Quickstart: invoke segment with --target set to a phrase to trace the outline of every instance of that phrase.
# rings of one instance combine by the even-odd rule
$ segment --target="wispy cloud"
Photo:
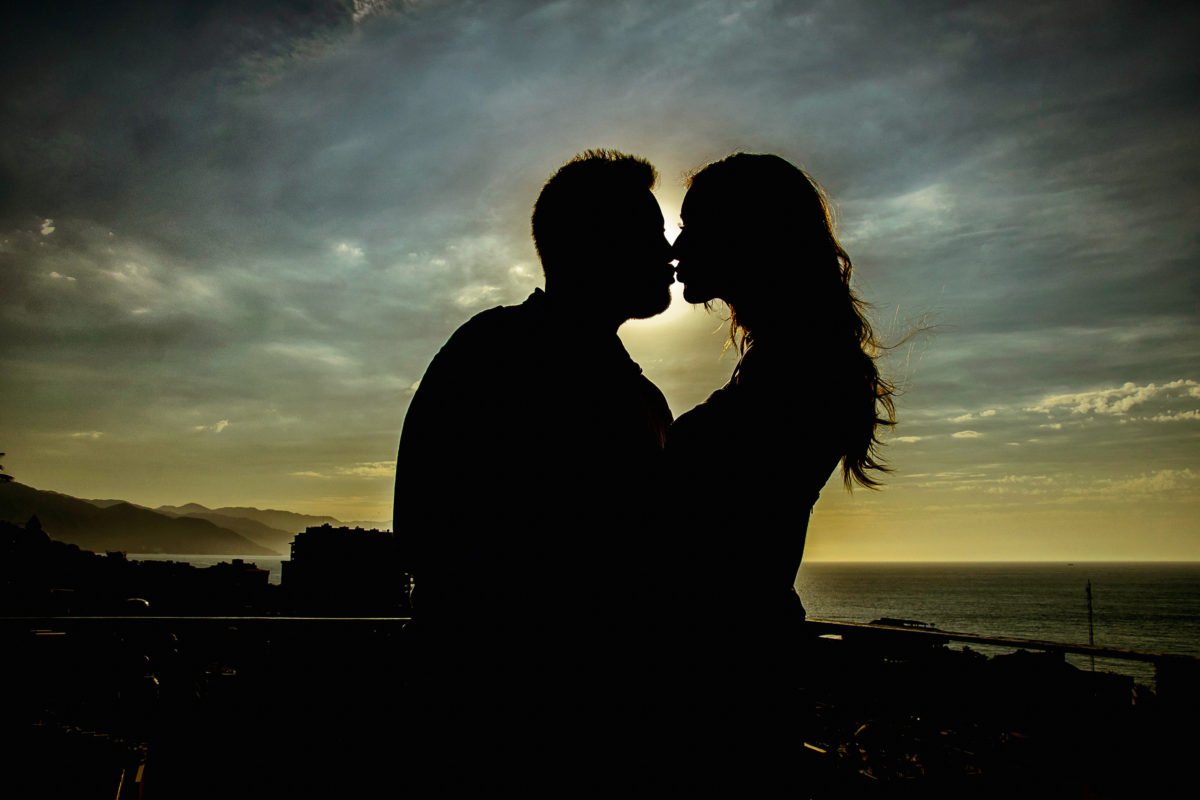
[[[1027,508],[1032,504],[1049,506],[1080,503],[1088,500],[1130,503],[1152,496],[1184,502],[1200,502],[1200,475],[1189,468],[1155,470],[1138,474],[1126,474],[1119,477],[1103,478],[1072,472],[1056,474],[1003,474],[992,477],[980,475],[964,475],[940,477],[925,477],[912,483],[914,488],[927,492],[985,496],[996,507]]]
[[[347,467],[341,467],[336,470],[337,474],[358,477],[392,477],[395,473],[395,462],[390,460],[379,462],[366,462]]]
[[[490,285],[475,285],[466,287],[456,294],[454,301],[460,308],[473,309],[495,302],[501,291],[499,287]]]
[[[365,251],[360,247],[355,246],[345,242],[340,242],[334,247],[334,251],[337,255],[353,260],[361,259],[365,255]]]
[[[1153,422],[1165,422],[1194,421],[1200,419],[1200,410],[1192,409],[1194,410],[1172,413],[1160,414],[1143,419]]]
[[[1120,478],[1099,479],[1085,486],[1067,488],[1064,493],[1063,502],[1080,502],[1092,499],[1103,498],[1131,501],[1148,496],[1158,496],[1176,493],[1180,493],[1193,500],[1200,500],[1200,475],[1190,469],[1163,469],[1140,475]]]
[[[1142,386],[1128,381],[1120,387],[1048,396],[1026,410],[1048,414],[1058,411],[1068,411],[1073,414],[1123,415],[1135,407],[1158,399],[1188,397],[1196,397],[1200,386],[1195,380],[1179,379],[1160,385],[1151,382]]]
[[[310,471],[300,471],[289,473],[294,476],[326,479],[336,477],[346,477],[369,478],[385,477],[389,478],[395,475],[395,462],[390,460],[378,462],[364,462],[347,466],[337,466],[326,472]]]
[[[339,368],[351,366],[354,362],[350,357],[333,346],[324,344],[292,342],[276,342],[263,346],[264,350],[273,356],[286,358],[295,361],[322,365]]]

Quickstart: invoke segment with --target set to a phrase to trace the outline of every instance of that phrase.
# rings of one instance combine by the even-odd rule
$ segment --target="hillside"
[[[99,501],[113,504],[102,507],[94,503],[51,491],[38,490],[14,481],[0,484],[0,520],[22,524],[35,514],[42,523],[42,527],[52,538],[98,552],[113,550],[138,553],[180,553],[215,555],[278,555],[282,550],[259,544],[234,531],[207,520],[193,517],[173,517],[120,501]]]
[[[220,527],[233,531],[258,544],[283,553],[288,553],[295,533],[268,526],[251,518],[232,516],[210,511],[206,512],[190,512],[180,516],[205,519]]]
[[[333,517],[302,514],[283,510],[269,509],[260,509],[252,507],[224,507],[213,509],[194,503],[190,503],[183,506],[159,506],[156,511],[174,516],[185,516],[216,515],[232,518],[239,518],[253,521],[273,529],[293,534],[303,532],[307,527],[328,524],[332,526],[342,526],[342,522]]]

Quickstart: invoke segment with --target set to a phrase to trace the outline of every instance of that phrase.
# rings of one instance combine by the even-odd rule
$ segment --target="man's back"
[[[521,305],[486,310],[460,327],[430,364],[406,414],[398,456],[394,519],[397,537],[408,548],[414,579],[412,649],[419,729],[427,732],[415,746],[428,758],[427,777],[461,770],[459,753],[487,760],[487,767],[529,786],[528,779],[555,786],[544,765],[560,764],[553,774],[567,776],[611,764],[612,747],[628,740],[629,711],[648,697],[644,669],[652,588],[666,579],[653,526],[666,493],[660,462],[671,415],[662,394],[642,375],[621,344],[616,331],[627,320],[655,316],[669,306],[673,269],[661,211],[651,192],[657,173],[642,159],[611,151],[586,151],[562,167],[546,182],[535,204],[530,226],[547,283]]]
[[[563,624],[569,616],[617,611],[627,601],[628,570],[640,569],[638,549],[657,503],[662,503],[662,481],[656,477],[670,412],[660,392],[642,375],[614,334],[594,336],[576,329],[568,315],[558,313],[539,290],[522,305],[485,310],[462,326],[433,360],[406,415],[398,458],[395,509],[397,535],[409,546],[415,576],[414,613],[446,619],[456,627],[494,626],[498,613]]]

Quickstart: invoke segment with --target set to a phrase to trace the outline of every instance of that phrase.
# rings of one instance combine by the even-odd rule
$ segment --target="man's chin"
[[[638,306],[631,311],[629,319],[646,319],[651,318],[665,312],[671,303],[672,297],[669,288],[665,288],[660,295],[645,298]]]

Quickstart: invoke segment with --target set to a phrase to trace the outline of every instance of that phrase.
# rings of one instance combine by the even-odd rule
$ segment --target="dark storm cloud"
[[[1141,10],[1123,3],[476,2],[126,3],[33,8],[20,13],[7,31],[0,111],[0,335],[6,341],[4,415],[30,430],[107,431],[124,425],[186,430],[230,420],[214,439],[259,426],[262,446],[343,463],[375,462],[389,456],[409,390],[447,334],[476,309],[521,299],[540,281],[528,233],[528,211],[542,181],[563,161],[586,147],[609,146],[640,152],[661,167],[663,197],[678,197],[681,173],[737,148],[779,152],[808,168],[831,191],[864,294],[893,341],[927,313],[941,327],[891,356],[914,418],[1034,402],[1044,394],[1197,377],[1195,307],[1198,114],[1195,101],[1197,12],[1186,5]],[[693,366],[720,351],[711,337],[655,354],[652,367],[674,405],[688,405],[712,388]]]

